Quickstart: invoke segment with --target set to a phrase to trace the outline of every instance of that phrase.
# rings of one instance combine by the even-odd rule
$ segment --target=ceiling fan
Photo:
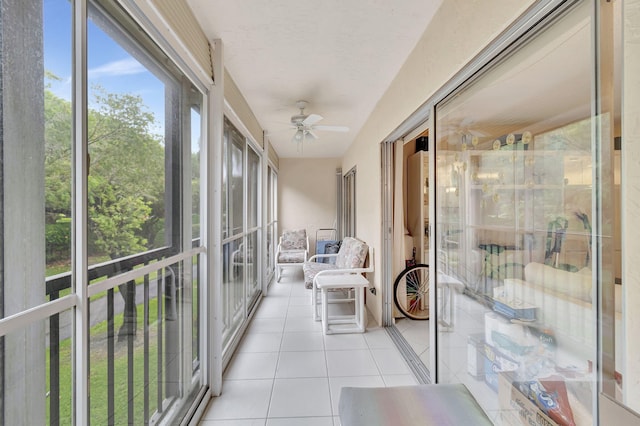
[[[308,104],[308,102],[303,100],[296,101],[296,107],[300,110],[299,114],[293,115],[291,118],[291,125],[296,131],[292,138],[292,142],[301,143],[306,139],[316,140],[319,138],[314,131],[318,130],[321,131],[348,132],[349,128],[345,126],[319,125],[315,124],[324,118],[317,114],[305,114],[304,110]]]

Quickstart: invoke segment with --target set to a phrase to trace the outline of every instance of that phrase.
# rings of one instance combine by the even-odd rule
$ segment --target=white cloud
[[[94,68],[88,70],[88,78],[93,79],[103,77],[107,77],[129,75],[142,73],[148,71],[139,62],[132,58],[126,58],[128,59],[119,60],[107,63],[98,67]]]

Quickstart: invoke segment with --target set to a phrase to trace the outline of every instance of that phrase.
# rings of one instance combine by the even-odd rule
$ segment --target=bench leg
[[[314,321],[320,321],[321,319],[321,313],[319,312],[320,304],[318,303],[319,295],[319,290],[316,285],[315,280],[314,280],[312,288],[312,297],[313,317]]]
[[[355,309],[356,321],[358,328],[360,332],[364,332],[365,328],[364,319],[364,287],[354,289],[355,293]]]
[[[328,295],[328,290],[325,288],[322,289],[322,296],[321,311],[323,330],[324,334],[360,333],[362,333],[366,330],[364,304],[364,287],[349,288],[348,291],[353,295],[351,299],[330,301]],[[339,302],[350,302],[354,303],[354,314],[341,316],[329,316],[328,307],[330,303],[336,303]],[[338,327],[331,327],[334,326],[338,325]]]
[[[328,311],[328,293],[326,289],[322,289],[322,321],[323,331],[324,335],[329,334],[329,327],[328,320],[329,322]]]

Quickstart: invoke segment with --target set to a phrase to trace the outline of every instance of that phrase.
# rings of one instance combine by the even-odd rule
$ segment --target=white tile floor
[[[338,404],[341,387],[349,386],[398,386],[416,383],[404,360],[385,331],[370,321],[364,334],[323,335],[320,322],[313,321],[309,290],[305,290],[301,275],[283,276],[280,283],[273,283],[268,294],[262,301],[257,312],[224,376],[221,396],[212,399],[200,424],[204,426],[274,426],[287,425],[332,426],[339,425]]]

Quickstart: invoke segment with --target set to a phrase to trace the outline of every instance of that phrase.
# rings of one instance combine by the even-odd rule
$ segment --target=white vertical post
[[[73,363],[74,369],[74,424],[89,425],[89,381],[88,377],[89,359],[89,307],[88,284],[87,235],[88,209],[87,202],[88,147],[87,142],[87,0],[74,1],[73,24],[73,92],[72,96],[74,113],[73,146],[74,160],[73,192],[73,226],[74,230],[73,249],[73,288],[77,297],[77,304],[75,312],[74,357]]]
[[[0,91],[0,156],[0,240],[2,244],[0,251],[0,318],[4,318],[45,303],[45,220],[45,174],[43,166],[45,157],[43,63],[43,1],[4,0],[0,12],[0,72],[2,83]],[[33,391],[44,389],[48,371],[45,367],[45,321],[41,320],[25,324],[3,336],[0,351],[2,374],[0,381],[0,420],[8,424],[44,424],[46,417],[44,392]]]
[[[262,291],[263,295],[267,294],[269,282],[269,268],[270,266],[267,261],[268,257],[268,248],[267,244],[269,227],[267,211],[269,207],[267,204],[269,200],[266,195],[268,192],[267,187],[268,181],[267,177],[269,157],[269,148],[270,142],[266,135],[266,132],[263,132],[263,149],[261,159],[261,172],[260,189],[259,193],[261,210],[260,219],[262,241],[261,248],[261,263],[260,272],[262,279]]]
[[[429,163],[428,176],[430,184],[428,192],[429,206],[429,246],[430,246],[428,262],[430,266],[429,283],[429,301],[430,311],[429,332],[429,358],[430,366],[429,371],[431,383],[437,383],[438,372],[437,355],[437,323],[438,319],[437,304],[437,275],[439,267],[437,256],[436,225],[437,221],[436,206],[436,168],[435,121],[435,106],[433,103],[429,108],[428,123],[427,127],[429,130],[429,148],[428,153]]]
[[[222,355],[223,306],[222,293],[222,258],[221,254],[222,246],[221,214],[222,154],[224,115],[224,57],[222,40],[217,39],[213,41],[213,61],[214,81],[208,100],[207,173],[207,269],[208,273],[207,286],[209,290],[209,305],[210,319],[209,346],[210,350],[209,359],[211,363],[210,376],[209,380],[213,395],[219,395],[221,391],[223,362]]]
[[[192,247],[193,232],[192,213],[193,213],[191,147],[192,128],[191,117],[192,96],[191,91],[191,82],[184,76],[181,82],[180,99],[180,135],[178,142],[180,146],[180,162],[182,170],[180,187],[182,204],[181,223],[182,252],[189,251]],[[179,368],[181,372],[180,383],[181,395],[187,394],[191,384],[192,376],[192,362],[193,356],[191,340],[195,331],[193,327],[193,258],[189,257],[183,261],[181,276],[174,279],[182,281],[181,285],[176,281],[176,285],[183,288],[182,297],[182,304],[178,308],[181,333],[180,343],[182,347],[178,349],[179,355]]]
[[[381,267],[382,279],[381,293],[382,303],[382,326],[388,327],[393,325],[393,282],[394,282],[392,261],[393,257],[393,167],[393,157],[394,143],[384,142],[380,146],[381,151],[382,183],[381,181],[382,204],[382,241],[383,247]]]

